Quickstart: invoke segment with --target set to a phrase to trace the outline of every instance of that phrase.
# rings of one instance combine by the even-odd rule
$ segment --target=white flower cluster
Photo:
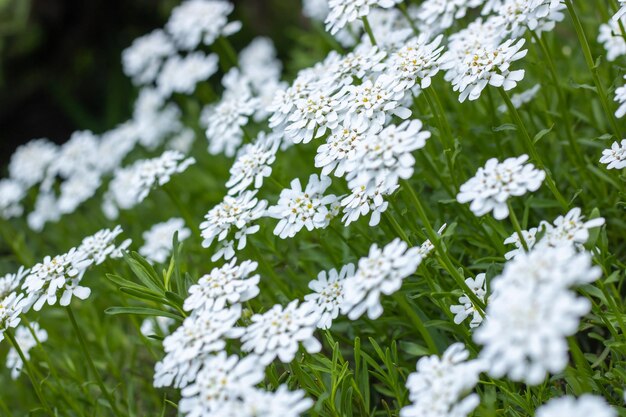
[[[446,350],[441,358],[435,355],[421,358],[417,363],[417,371],[409,375],[406,384],[409,391],[409,397],[411,404],[401,409],[400,417],[419,417],[423,416],[436,417],[466,417],[477,407],[480,402],[479,396],[474,393],[466,395],[468,391],[472,390],[478,382],[478,376],[483,371],[484,365],[480,360],[468,360],[469,353],[463,344],[457,343],[452,345]]]
[[[606,51],[606,58],[610,61],[614,61],[618,58],[626,54],[626,41],[620,25],[626,25],[626,18],[622,17],[612,19],[608,22],[600,26],[597,41],[603,45]]]
[[[391,8],[401,1],[399,0],[361,0],[357,1],[349,0],[329,0],[328,5],[330,10],[326,20],[326,28],[333,35],[349,23],[354,21],[359,18],[367,17],[372,7]]]
[[[177,238],[179,243],[191,236],[191,230],[185,226],[184,220],[180,218],[172,218],[164,222],[156,224],[143,233],[144,245],[139,249],[139,253],[151,262],[160,263],[164,263],[172,252],[173,246],[173,235],[178,232]]]
[[[254,387],[264,379],[264,368],[278,356],[286,362],[291,361],[298,347],[298,341],[304,341],[312,351],[322,347],[312,335],[318,316],[310,314],[306,304],[298,308],[296,300],[284,310],[278,305],[266,313],[252,316],[252,324],[244,328],[235,327],[242,314],[242,303],[254,298],[259,292],[259,275],[252,275],[257,267],[257,262],[245,261],[238,265],[235,258],[231,262],[200,278],[196,284],[190,287],[188,296],[184,303],[184,309],[190,313],[181,326],[163,340],[163,345],[166,355],[155,367],[154,386],[159,387],[172,386],[181,389],[182,398],[178,408],[186,417],[215,416],[274,416],[279,409],[284,415],[296,417],[312,406],[312,400],[305,399],[302,391],[288,392],[285,386],[280,386],[274,394]],[[229,356],[225,349],[227,338],[241,338],[243,351],[256,351],[241,358],[236,355]],[[264,403],[252,404],[251,399],[262,399]]]
[[[619,413],[612,407],[601,397],[589,394],[585,394],[578,398],[567,396],[552,399],[547,403],[536,410],[535,417],[584,417],[588,416],[601,417],[616,417]]]
[[[511,379],[535,386],[543,381],[547,372],[554,373],[562,371],[568,363],[568,348],[566,338],[577,332],[580,318],[590,311],[590,302],[585,298],[579,297],[570,289],[575,286],[591,283],[601,276],[601,268],[592,266],[590,253],[576,250],[575,242],[586,241],[587,229],[602,224],[597,220],[584,224],[574,210],[565,218],[556,219],[554,230],[547,232],[546,243],[537,243],[529,253],[522,252],[505,264],[504,271],[491,282],[492,293],[489,299],[484,322],[474,333],[474,341],[485,346],[479,355],[488,365],[488,373],[497,379],[506,375]]]
[[[337,197],[333,195],[323,195],[331,183],[330,178],[325,176],[318,177],[316,174],[312,174],[305,189],[302,189],[299,179],[294,179],[291,183],[291,188],[282,190],[277,205],[267,208],[267,215],[280,220],[274,230],[274,234],[283,239],[292,237],[304,227],[310,231],[314,229],[327,227],[334,215],[332,206],[337,202]]]
[[[27,326],[21,326],[17,327],[14,336],[17,343],[25,357],[28,361],[30,358],[30,350],[39,344],[48,340],[48,334],[46,330],[41,328],[37,322],[32,322]],[[11,370],[11,377],[14,381],[19,377],[22,371],[24,364],[22,359],[15,348],[11,346],[6,358],[6,367]]]
[[[580,208],[572,208],[566,215],[557,217],[552,224],[543,220],[538,227],[521,231],[528,249],[536,247],[555,247],[572,245],[581,250],[589,238],[589,230],[595,228],[602,226],[605,222],[605,218],[599,217],[585,221]],[[514,244],[516,248],[504,254],[506,259],[510,259],[524,252],[523,245],[519,238],[518,234],[515,233],[504,241],[505,244]]]
[[[520,196],[530,191],[536,191],[541,185],[545,177],[545,172],[535,169],[534,165],[525,163],[528,159],[527,154],[519,157],[509,158],[500,163],[496,158],[489,159],[484,167],[479,168],[475,176],[462,185],[457,196],[457,202],[462,203],[471,202],[470,208],[476,216],[482,216],[492,211],[496,219],[500,220],[509,216],[507,201],[511,196]]]
[[[117,169],[107,191],[104,196],[103,211],[107,217],[113,219],[117,218],[120,209],[129,209],[140,203],[146,198],[153,188],[167,184],[173,175],[183,172],[191,165],[195,163],[195,158],[187,158],[179,152],[171,150],[167,150],[159,157],[137,161],[130,166]]]

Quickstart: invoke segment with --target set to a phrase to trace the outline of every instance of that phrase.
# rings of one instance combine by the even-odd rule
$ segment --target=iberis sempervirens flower
[[[367,17],[373,7],[387,8],[391,8],[402,0],[328,0],[330,10],[325,22],[327,31],[334,35],[341,29],[345,27],[348,23],[352,22],[359,18]]]
[[[536,191],[541,185],[545,177],[545,172],[537,169],[531,164],[524,164],[528,159],[527,154],[519,157],[509,158],[500,163],[494,158],[487,161],[486,165],[478,170],[475,176],[461,186],[457,199],[459,203],[471,202],[470,208],[476,216],[482,216],[492,211],[495,218],[499,220],[506,218],[509,214],[507,203],[509,197],[523,195],[529,191]]]
[[[607,165],[607,169],[622,169],[626,167],[626,139],[624,139],[620,142],[614,142],[611,147],[611,148],[603,150],[603,155],[599,162]]]

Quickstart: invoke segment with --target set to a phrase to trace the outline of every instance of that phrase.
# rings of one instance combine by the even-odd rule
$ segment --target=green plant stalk
[[[110,405],[113,412],[117,417],[121,417],[122,415],[119,410],[113,397],[104,384],[104,382],[96,367],[90,354],[85,339],[75,318],[75,316],[69,304],[65,309],[78,339],[81,348],[88,365],[96,380],[96,381],[107,401]]]
[[[603,108],[615,134],[617,139],[621,139],[622,135],[613,113],[610,108],[605,89],[600,80],[598,74],[593,58],[589,44],[581,22],[572,4],[571,0],[564,0],[569,13],[572,19],[573,24],[579,40],[587,66],[590,72]]]
[[[13,347],[17,352],[23,363],[36,394],[40,402],[48,415],[52,417],[55,415],[44,397],[39,384],[35,379],[35,375],[30,363],[25,356],[22,350],[11,331],[7,329],[5,333],[9,341]]]
[[[363,23],[364,29],[368,36],[373,46],[376,46],[377,44],[376,40],[369,22],[367,18],[367,16],[363,16],[361,19]]]
[[[427,234],[430,240],[439,256],[440,263],[444,268],[453,278],[461,289],[462,288],[474,306],[481,316],[484,316],[484,311],[485,305],[468,286],[465,282],[465,280],[454,266],[445,249],[441,244],[440,237],[430,223],[423,207],[415,192],[407,180],[403,181],[404,188],[406,188],[415,206],[415,208],[426,229]]]
[[[235,50],[228,39],[223,36],[217,38],[216,45],[220,52],[221,52],[220,57],[224,56],[229,66],[229,68],[238,66],[238,61],[237,54]]]
[[[557,95],[559,100],[559,106],[564,120],[566,134],[568,142],[572,148],[575,158],[576,163],[578,164],[582,174],[590,181],[583,156],[583,153],[577,140],[575,140],[573,130],[573,124],[570,117],[569,110],[566,106],[566,102],[565,95],[561,87],[554,62],[542,38],[533,31],[531,31],[532,35],[536,42],[540,47],[544,56],[548,63],[548,68],[553,80],[553,83],[557,91]]]
[[[567,209],[569,205],[556,186],[554,180],[550,171],[546,169],[546,167],[538,153],[528,132],[517,110],[511,101],[507,93],[501,88],[498,89],[508,109],[519,129],[527,151],[536,165],[546,173],[546,184],[561,206],[565,209]]]
[[[524,238],[521,227],[511,203],[510,200],[507,200],[507,204],[509,211],[509,216],[516,232],[525,251],[528,252],[529,250],[528,246]]]
[[[438,121],[441,142],[444,147],[444,152],[450,175],[454,189],[455,194],[459,187],[455,174],[453,176],[454,169],[451,154],[454,150],[453,139],[452,132],[446,117],[445,118],[445,113],[436,93],[431,87],[423,89],[427,101],[435,117]]]
[[[438,353],[438,349],[432,337],[425,326],[421,319],[417,314],[414,309],[410,306],[404,294],[396,292],[392,297],[397,303],[400,308],[407,314],[408,318],[423,338],[428,347],[432,354]]]

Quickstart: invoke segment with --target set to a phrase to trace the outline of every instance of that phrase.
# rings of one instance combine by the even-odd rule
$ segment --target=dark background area
[[[164,25],[172,8],[181,2],[177,0],[0,0],[0,166],[5,166],[15,148],[31,139],[44,137],[61,144],[77,129],[90,129],[98,133],[130,118],[135,89],[122,72],[120,58],[122,50],[131,44],[134,39]],[[294,36],[290,30],[306,24],[299,13],[300,2],[296,0],[234,0],[235,11],[231,18],[243,21],[244,29],[230,40],[238,50],[257,35],[269,36],[276,42],[279,52],[288,50]]]

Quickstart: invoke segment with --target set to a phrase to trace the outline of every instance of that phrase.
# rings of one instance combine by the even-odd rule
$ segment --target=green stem
[[[111,394],[106,387],[103,380],[96,367],[91,356],[85,339],[72,311],[71,306],[67,306],[66,311],[78,339],[85,358],[89,367],[95,378],[97,383],[116,417],[121,417],[122,415],[118,409],[115,401]]]
[[[9,341],[13,347],[17,352],[23,363],[36,394],[43,407],[48,415],[53,416],[55,415],[44,397],[39,384],[35,379],[35,375],[30,363],[25,356],[22,350],[11,331],[7,329],[5,333]]]
[[[521,135],[528,153],[539,169],[542,169],[546,174],[546,183],[551,192],[552,192],[561,206],[565,209],[567,209],[569,205],[556,186],[551,173],[546,167],[538,153],[521,117],[519,113],[511,101],[507,93],[502,88],[498,89],[511,115],[516,123]]]
[[[219,36],[217,40],[216,46],[220,52],[220,62],[224,57],[227,63],[228,67],[229,68],[238,66],[238,59],[235,50],[228,40],[223,36]]]
[[[605,89],[599,78],[597,70],[585,32],[580,20],[576,13],[571,0],[564,0],[569,13],[572,19],[573,24],[581,45],[584,57],[589,70],[591,73],[602,106],[609,120],[617,139],[621,139],[622,137],[620,130],[613,113],[610,108]]]
[[[400,308],[407,314],[408,318],[412,323],[415,327],[417,331],[421,334],[431,353],[435,354],[438,353],[438,349],[430,333],[429,333],[422,320],[417,314],[414,309],[410,306],[404,294],[399,293],[395,293],[392,297],[397,303]]]
[[[439,236],[430,223],[422,205],[414,190],[408,182],[404,179],[403,185],[407,190],[414,204],[416,210],[426,229],[427,234],[430,240],[439,256],[440,263],[444,268],[453,278],[457,284],[467,295],[470,299],[472,303],[481,316],[484,316],[484,311],[485,305],[467,285],[464,278],[454,266],[445,248],[442,244]]]
[[[528,246],[524,238],[521,227],[511,203],[510,200],[506,202],[509,210],[509,216],[516,232],[525,251],[528,252],[529,250]]]
[[[376,46],[377,44],[376,40],[369,22],[366,16],[363,16],[361,19],[363,23],[364,29],[368,36],[373,46]]]

